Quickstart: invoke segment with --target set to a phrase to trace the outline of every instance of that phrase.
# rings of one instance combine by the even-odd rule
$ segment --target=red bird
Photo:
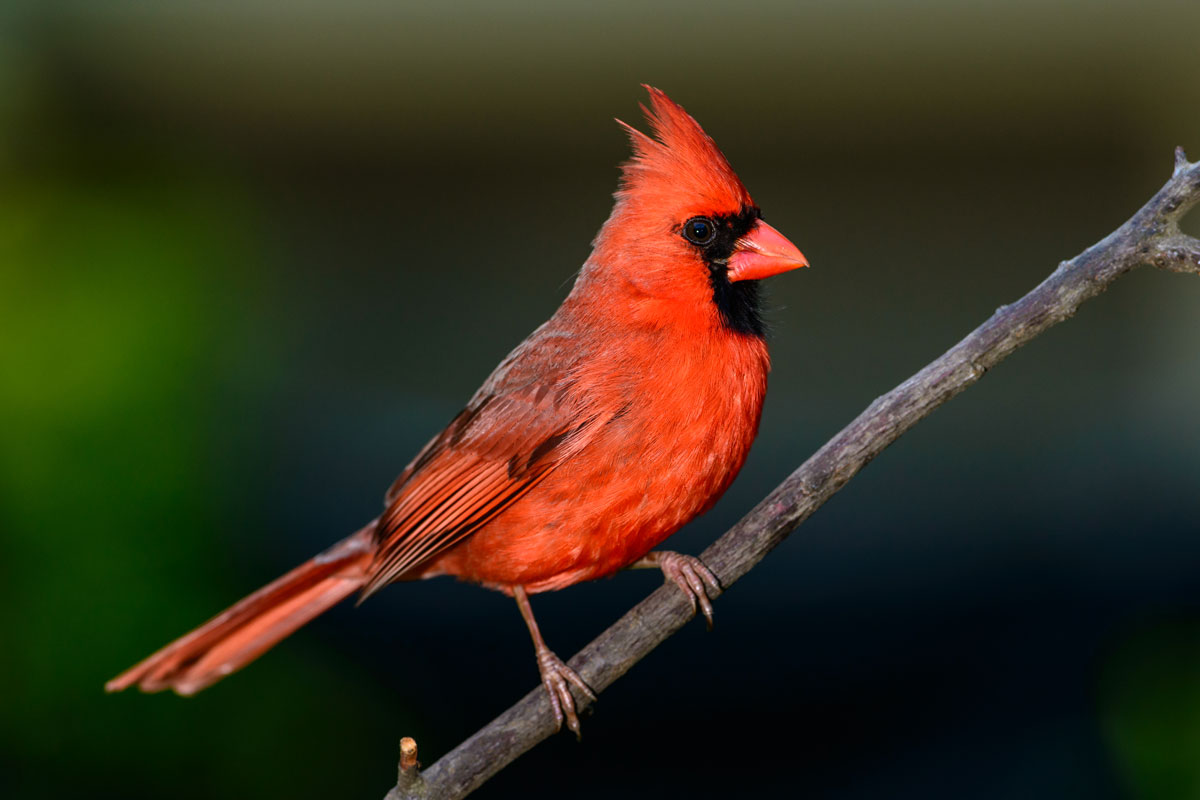
[[[571,292],[554,315],[505,358],[450,425],[423,448],[386,492],[384,513],[363,528],[110,681],[106,689],[172,690],[188,696],[244,666],[302,625],[357,591],[364,599],[393,581],[451,575],[514,596],[533,639],[541,677],[558,725],[580,731],[570,686],[595,699],[585,682],[545,645],[527,596],[610,575],[625,567],[658,566],[712,622],[706,585],[719,592],[717,579],[697,558],[651,549],[716,502],[742,467],[758,426],[770,367],[759,308],[759,279],[808,265],[800,251],[767,223],[721,152],[693,118],[661,92],[648,86],[651,108],[643,108],[656,139],[620,122],[632,139],[634,157],[625,165],[613,212],[599,232]]]

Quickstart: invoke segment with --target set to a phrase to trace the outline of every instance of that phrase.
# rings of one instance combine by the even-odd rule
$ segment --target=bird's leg
[[[714,592],[714,598],[722,590],[715,575],[698,558],[670,551],[653,551],[631,564],[628,568],[658,568],[663,572],[664,578],[673,581],[690,601],[694,614],[699,604],[699,609],[706,619],[708,630],[712,629],[713,621],[711,600],[706,585]]]
[[[569,686],[574,684],[590,701],[596,701],[596,696],[576,672],[569,667],[547,647],[541,635],[525,591],[520,585],[514,588],[514,596],[532,637],[542,682],[547,692],[557,725],[557,731],[561,729],[565,717],[568,728],[580,738],[580,725],[575,708],[575,702]]]

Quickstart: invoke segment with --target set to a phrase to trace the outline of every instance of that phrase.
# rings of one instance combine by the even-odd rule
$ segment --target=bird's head
[[[763,332],[758,310],[757,280],[808,265],[806,258],[790,241],[763,220],[760,210],[715,143],[686,111],[660,91],[647,85],[651,107],[642,106],[653,137],[617,120],[630,136],[634,153],[624,166],[613,214],[597,236],[593,255],[585,271],[613,271],[641,294],[670,300],[683,309],[710,299],[712,306],[700,309],[725,327],[740,333],[759,335]]]

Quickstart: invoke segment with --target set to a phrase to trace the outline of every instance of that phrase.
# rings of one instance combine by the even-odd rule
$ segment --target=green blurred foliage
[[[339,705],[315,716],[291,699],[324,683],[318,666],[276,676],[263,723],[250,730],[237,722],[246,692],[233,692],[205,708],[204,735],[191,741],[209,751],[205,774],[195,774],[192,756],[176,744],[198,725],[193,709],[159,696],[115,704],[99,690],[111,666],[129,660],[131,640],[147,641],[140,631],[185,625],[210,615],[227,597],[178,579],[193,570],[217,571],[225,557],[205,533],[221,523],[229,492],[213,478],[219,434],[203,426],[218,386],[220,361],[240,345],[239,316],[249,282],[235,278],[263,256],[244,220],[246,208],[235,187],[215,186],[197,175],[192,182],[9,182],[0,195],[0,416],[0,528],[21,534],[3,538],[3,592],[6,685],[1,745],[31,792],[62,764],[85,764],[96,796],[118,796],[135,741],[140,791],[180,797],[212,797],[234,784],[250,795],[311,790],[311,779],[284,768],[298,753],[289,736],[299,722],[334,728],[356,724]],[[310,754],[314,758],[337,758],[325,741]],[[326,688],[352,701],[353,687]],[[345,779],[330,776],[333,791],[347,786]],[[263,769],[244,769],[248,757]]]
[[[1200,667],[1200,622],[1193,618],[1181,621],[1152,623],[1138,628],[1119,642],[1105,665],[1100,684],[1100,708],[1106,729],[1136,797],[1146,800],[1171,800],[1200,797]]]

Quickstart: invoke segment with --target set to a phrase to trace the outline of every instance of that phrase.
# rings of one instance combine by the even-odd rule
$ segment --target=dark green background
[[[761,434],[744,473],[719,506],[672,541],[696,553],[861,409],[1132,213],[1168,177],[1175,144],[1200,152],[1200,4],[1188,3],[896,3],[599,5],[199,2],[173,4],[9,2],[0,11],[0,664],[0,787],[7,796],[378,798],[391,783],[398,736],[415,735],[430,762],[536,685],[533,651],[511,600],[447,580],[395,587],[359,609],[338,608],[240,674],[195,698],[102,694],[103,680],[371,518],[389,481],[507,351],[555,309],[608,210],[626,143],[611,117],[635,122],[645,80],[684,103],[722,146],[770,220],[804,249],[814,268],[769,283],[775,367]],[[491,782],[481,797],[724,796],[1054,798],[1200,798],[1200,280],[1142,270],[1018,354],[890,449],[719,603],[714,634],[692,624],[603,696],[580,745],[561,735]],[[548,641],[567,657],[658,583],[641,572],[535,599]]]

